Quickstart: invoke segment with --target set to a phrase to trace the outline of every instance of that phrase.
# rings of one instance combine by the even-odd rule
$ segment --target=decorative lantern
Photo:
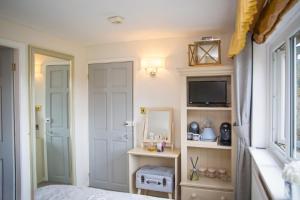
[[[209,40],[204,40],[198,41],[193,44],[188,45],[189,62],[189,66],[211,65],[216,65],[221,64],[221,52],[220,45],[221,41],[218,39],[207,39]]]

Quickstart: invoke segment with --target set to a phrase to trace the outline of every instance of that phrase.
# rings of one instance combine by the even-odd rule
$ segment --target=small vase
[[[299,200],[300,198],[300,185],[294,184],[292,184],[291,193],[292,198],[290,199],[295,200]]]

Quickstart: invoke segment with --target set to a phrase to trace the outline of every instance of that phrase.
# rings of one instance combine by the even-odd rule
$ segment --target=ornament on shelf
[[[195,181],[195,180],[199,180],[199,170],[197,169],[197,165],[199,157],[197,156],[195,163],[192,157],[190,157],[190,158],[192,165],[193,168],[192,168],[190,176],[190,180]]]
[[[194,44],[189,44],[188,47],[188,56],[189,66],[213,65],[215,65],[221,64],[221,40],[216,38],[210,37],[203,37],[201,41],[194,42]]]
[[[205,120],[204,118],[201,122],[201,128],[202,130],[206,128],[211,128],[212,126],[212,120],[211,120],[207,118]]]
[[[206,119],[202,121],[202,132],[200,136],[200,140],[204,141],[208,141],[215,142],[217,138],[217,137],[213,129],[212,128],[212,124],[211,120],[207,119]]]

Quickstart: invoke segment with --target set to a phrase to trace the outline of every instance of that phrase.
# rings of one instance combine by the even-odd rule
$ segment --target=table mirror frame
[[[168,136],[168,140],[165,140],[166,144],[169,146],[171,145],[172,147],[173,135],[173,109],[171,108],[153,107],[151,108],[146,108],[145,124],[144,128],[143,137],[144,138],[143,141],[145,143],[155,143],[165,141],[163,140],[153,140],[148,138],[149,122],[149,116],[150,112],[156,112],[154,111],[163,112],[168,112],[169,114],[169,120],[168,124],[170,132],[169,132]]]

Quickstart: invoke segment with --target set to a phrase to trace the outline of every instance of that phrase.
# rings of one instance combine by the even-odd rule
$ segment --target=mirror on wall
[[[71,113],[72,109],[72,93],[71,84],[72,80],[71,71],[73,63],[73,57],[68,55],[39,48],[30,47],[30,88],[31,122],[31,127],[32,173],[32,184],[33,191],[40,187],[53,184],[73,184],[74,176],[73,167],[72,144],[73,140],[72,133],[72,117]]]
[[[147,108],[146,111],[145,125],[144,134],[144,142],[163,142],[163,141],[169,144],[172,142],[172,109],[170,108]]]

